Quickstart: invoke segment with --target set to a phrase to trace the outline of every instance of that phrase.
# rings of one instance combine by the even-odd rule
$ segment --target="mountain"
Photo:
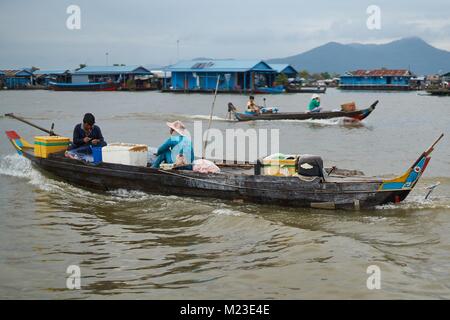
[[[343,44],[335,42],[331,42],[300,54],[284,58],[272,59],[268,60],[269,63],[287,63],[292,65],[298,70],[302,70],[306,69],[310,72],[334,72],[342,74],[347,71],[362,69],[375,69],[379,68],[398,69],[409,69],[417,75],[422,75],[450,72],[450,52],[433,47],[420,38],[413,37],[399,40],[384,44]]]

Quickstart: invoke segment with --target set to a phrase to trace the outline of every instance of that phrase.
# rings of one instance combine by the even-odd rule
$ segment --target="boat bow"
[[[436,146],[444,136],[444,134],[440,134],[442,135],[436,140],[432,146],[421,154],[421,155],[414,163],[402,176],[392,179],[388,179],[384,180],[379,189],[379,191],[408,191],[405,196],[413,189],[426,169],[431,159],[431,154]],[[394,202],[399,202],[405,199],[397,198]]]

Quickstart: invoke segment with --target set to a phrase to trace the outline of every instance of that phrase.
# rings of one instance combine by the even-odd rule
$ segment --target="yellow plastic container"
[[[67,150],[70,142],[69,138],[57,136],[34,136],[34,153],[36,157],[47,158],[49,154],[55,153]]]
[[[278,176],[292,176],[297,174],[296,169],[296,159],[281,160],[275,159],[272,159],[268,160],[263,160],[263,175]]]

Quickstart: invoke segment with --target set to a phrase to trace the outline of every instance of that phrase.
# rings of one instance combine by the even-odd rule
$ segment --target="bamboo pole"
[[[212,105],[209,119],[207,132],[206,133],[206,137],[203,146],[202,155],[202,159],[205,159],[206,149],[208,142],[209,135],[209,131],[211,127],[213,114],[216,100],[218,91],[220,78],[220,73],[217,78],[217,80],[214,97]]]

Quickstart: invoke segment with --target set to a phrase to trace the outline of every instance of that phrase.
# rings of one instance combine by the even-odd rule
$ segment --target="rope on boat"
[[[274,189],[270,189],[256,188],[240,186],[225,183],[210,181],[211,180],[197,178],[171,172],[159,169],[158,171],[162,173],[179,177],[192,180],[204,182],[217,185],[231,187],[231,188],[242,189],[247,189],[259,191],[275,191]]]
[[[242,186],[233,185],[225,183],[216,182],[204,179],[197,178],[188,176],[181,174],[171,172],[159,169],[158,170],[159,172],[170,175],[176,176],[182,178],[213,184],[221,186],[225,186],[237,189],[246,189],[250,190],[259,191],[278,192],[280,189],[275,189],[257,188]],[[288,189],[287,192],[296,192],[300,191],[304,193],[314,194],[319,193],[326,194],[349,193],[347,194],[362,193],[375,193],[380,191],[378,190],[369,191],[367,190],[343,191],[339,192],[332,192],[319,190],[315,191]]]

